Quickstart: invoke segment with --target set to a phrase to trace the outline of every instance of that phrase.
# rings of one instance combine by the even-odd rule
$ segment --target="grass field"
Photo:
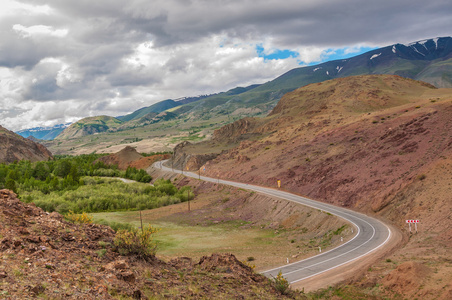
[[[287,258],[292,262],[318,253],[318,248],[311,245],[309,239],[303,237],[303,230],[271,229],[254,226],[244,221],[239,220],[220,222],[206,222],[202,219],[207,217],[193,212],[199,208],[206,207],[208,201],[200,200],[191,201],[192,212],[187,212],[187,203],[182,203],[151,210],[145,210],[141,212],[143,225],[150,224],[160,229],[155,238],[158,244],[157,257],[167,260],[178,257],[189,257],[196,261],[203,256],[215,253],[233,253],[240,261],[247,261],[256,266],[256,270],[261,271],[287,263]],[[124,211],[122,212],[99,213],[91,214],[96,222],[102,219],[112,222],[129,223],[140,228],[140,213],[136,211]],[[188,218],[199,220],[199,225],[189,224],[183,220]],[[174,218],[177,214],[181,218]]]

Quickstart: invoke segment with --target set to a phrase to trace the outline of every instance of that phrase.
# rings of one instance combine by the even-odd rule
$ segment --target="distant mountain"
[[[70,123],[66,124],[62,124],[56,125],[52,127],[37,127],[29,129],[26,129],[15,132],[16,133],[21,136],[27,138],[31,136],[37,139],[44,140],[52,140],[61,133],[64,129],[70,125]]]
[[[114,119],[122,124],[117,124],[116,130],[125,130],[177,118],[187,124],[207,119],[213,128],[223,122],[253,116],[265,116],[274,108],[283,95],[305,85],[322,82],[331,79],[359,75],[387,74],[396,75],[429,83],[437,87],[452,87],[452,37],[442,37],[419,41],[408,44],[396,44],[373,50],[351,58],[331,61],[312,66],[293,69],[265,84],[234,88],[226,92],[216,94],[162,101],[151,106],[142,108],[128,115]],[[110,130],[108,127],[101,130],[84,130],[84,135]]]
[[[145,120],[151,118],[148,116],[155,116],[164,111],[186,104],[198,101],[218,94],[212,94],[210,95],[203,95],[195,97],[185,97],[173,100],[173,99],[164,100],[160,102],[154,104],[150,106],[141,108],[129,114],[124,116],[120,116],[116,117],[118,119],[124,122],[145,118]],[[236,89],[240,90],[245,89],[241,92],[248,90],[250,88],[239,88],[241,87],[233,89],[236,90]]]
[[[445,37],[420,41],[408,44],[396,44],[370,51],[366,53],[347,59],[332,61],[313,66],[297,68],[292,70],[273,80],[263,85],[262,88],[266,90],[285,89],[294,89],[312,83],[319,82],[335,78],[357,75],[376,74],[390,74],[427,82],[439,87],[452,87],[452,37]]]
[[[115,131],[123,122],[113,117],[105,116],[98,116],[96,117],[91,117],[85,118],[77,122],[72,124],[61,132],[56,138],[56,139],[60,140],[65,139],[76,138],[99,133],[110,131]]]
[[[312,66],[293,69],[271,81],[261,85],[252,86],[248,88],[236,88],[224,93],[220,93],[182,106],[172,112],[181,114],[181,118],[190,114],[192,118],[200,118],[207,119],[226,114],[240,114],[249,116],[269,113],[283,95],[305,85],[324,81],[332,79],[356,75],[387,74],[396,75],[417,80],[421,80],[439,87],[452,87],[452,37],[443,37],[420,41],[408,44],[396,44],[381,48],[347,59],[335,60]]]
[[[11,163],[15,161],[23,160],[38,161],[47,160],[52,157],[52,154],[42,145],[34,142],[19,135],[0,126],[0,163]]]
[[[125,122],[142,118],[150,113],[154,113],[157,114],[164,111],[177,106],[181,105],[181,104],[173,100],[169,99],[170,100],[165,100],[157,103],[150,106],[141,108],[142,109],[137,110],[130,114],[123,116],[117,117],[117,119],[122,121]]]

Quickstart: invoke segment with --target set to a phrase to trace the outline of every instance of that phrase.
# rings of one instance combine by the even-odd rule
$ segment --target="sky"
[[[357,55],[379,47],[451,35],[452,21],[452,7],[449,0],[383,0],[377,1],[347,0],[129,0],[2,0],[0,15],[0,125],[14,131],[39,126],[49,126],[76,121],[85,117],[100,115],[119,116],[163,100],[222,92],[235,87],[267,82],[294,68]]]

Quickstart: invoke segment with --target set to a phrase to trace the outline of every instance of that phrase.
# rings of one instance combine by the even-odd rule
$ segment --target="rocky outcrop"
[[[258,120],[254,118],[245,118],[236,121],[230,124],[228,124],[214,131],[212,139],[215,141],[225,142],[228,141],[233,141],[237,142],[239,140],[244,140],[250,137],[251,135],[256,134],[254,131],[259,124]]]
[[[173,155],[168,164],[177,169],[182,169],[185,171],[197,171],[204,165],[209,161],[215,158],[219,155],[218,153],[196,154],[192,153],[189,148],[194,144],[187,141],[184,141],[176,146],[174,149]]]
[[[21,160],[40,161],[47,160],[52,157],[52,154],[42,145],[31,140],[22,137],[0,126],[0,163],[10,163]]]
[[[117,165],[119,169],[123,170],[127,169],[127,168],[130,164],[143,158],[143,156],[137,152],[135,148],[128,146],[127,146],[118,152],[107,156],[102,157],[95,161],[100,161],[106,164],[107,165]]]

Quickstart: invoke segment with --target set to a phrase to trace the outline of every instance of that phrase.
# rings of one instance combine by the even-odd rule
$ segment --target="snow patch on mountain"
[[[438,47],[438,42],[439,38],[434,38],[433,40],[435,44],[435,51]]]
[[[393,53],[396,53],[396,47],[397,46],[393,45],[392,50]]]
[[[380,56],[382,53],[378,53],[380,54],[375,54],[370,57],[370,61],[371,60]]]
[[[416,44],[411,46],[410,47],[416,51],[414,52],[416,52],[424,56],[426,55],[422,53],[416,48]]]

